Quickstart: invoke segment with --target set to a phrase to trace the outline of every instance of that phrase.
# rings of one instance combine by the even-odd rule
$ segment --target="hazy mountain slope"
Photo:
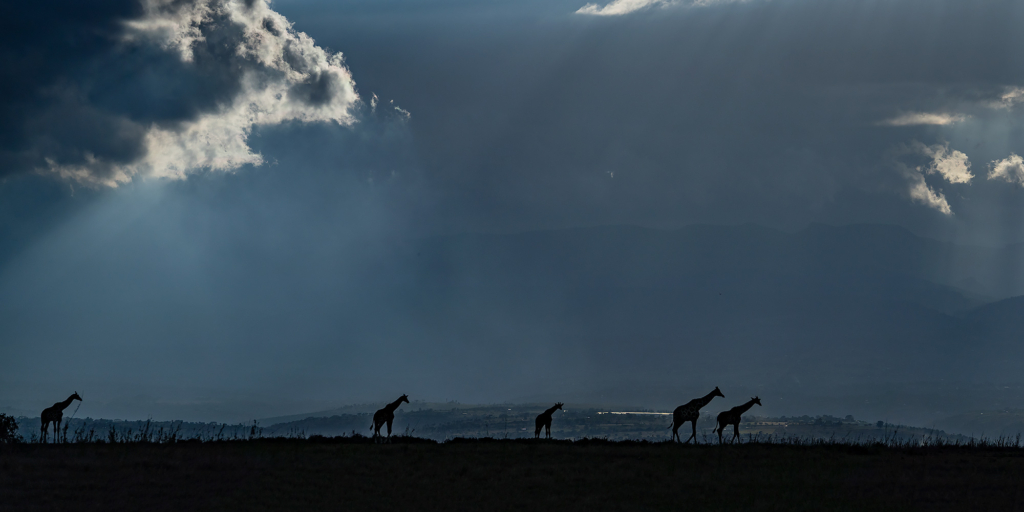
[[[959,289],[953,283],[985,274],[963,262],[993,262],[1017,250],[963,247],[918,237],[900,228],[884,226],[812,226],[793,234],[746,224],[742,226],[693,226],[669,232],[625,226],[507,234],[462,235],[430,238],[401,246],[367,266],[369,281],[344,292],[355,299],[335,313],[343,336],[371,344],[414,338],[365,386],[390,385],[396,378],[411,396],[439,382],[461,390],[467,381],[480,383],[459,398],[530,401],[568,400],[670,407],[719,385],[733,393],[771,396],[765,410],[778,414],[851,414],[901,421],[931,421],[973,408],[1014,406],[1021,396],[1019,363],[1024,357],[1015,336],[1023,325],[1024,300],[1009,299],[985,305],[976,293]]]
[[[935,423],[938,427],[948,431],[979,437],[994,439],[1001,437],[1015,437],[1024,432],[1024,410],[1016,409],[1004,409],[1002,410],[995,410],[977,411],[960,414],[940,420]]]
[[[958,289],[939,283],[939,267],[962,248],[914,236],[905,230],[883,226],[811,227],[794,235],[748,224],[744,226],[694,226],[670,232],[623,226],[499,235],[465,235],[425,239],[400,256],[394,273],[407,276],[385,306],[397,319],[385,327],[395,335],[412,330],[428,344],[453,350],[453,357],[472,356],[484,347],[507,346],[505,362],[515,364],[517,353],[568,360],[566,379],[625,378],[640,374],[698,381],[713,376],[747,382],[847,382],[851,380],[907,382],[942,378],[973,379],[984,366],[972,356],[968,342],[979,334],[977,322],[960,315],[980,303]]]
[[[168,370],[165,381],[195,384],[199,398],[173,398],[221,413],[227,408],[215,400],[207,402],[200,386],[230,386],[235,376],[219,374],[222,364],[247,363],[246,375],[265,385],[259,400],[317,404],[251,413],[267,416],[331,408],[332,404],[379,402],[407,392],[413,400],[488,402],[580,401],[670,407],[720,385],[732,401],[734,393],[770,395],[765,414],[850,414],[892,420],[937,419],[969,410],[1024,406],[1021,369],[1024,354],[1017,337],[1024,300],[1010,299],[984,305],[975,293],[963,291],[954,284],[972,274],[980,284],[989,267],[964,264],[1011,258],[1016,250],[966,247],[920,238],[902,229],[883,226],[813,226],[793,234],[746,224],[742,226],[695,226],[669,231],[622,226],[508,234],[457,235],[360,247],[312,282],[281,271],[211,273],[203,295],[150,295],[142,278],[138,294],[84,301],[55,293],[51,308],[11,307],[0,315],[11,334],[37,340],[66,340],[68,371],[81,367],[89,355],[80,349],[108,339],[121,341],[100,360],[128,380],[145,381],[139,363],[149,350],[189,371]],[[37,412],[37,405],[5,400],[5,404]],[[113,308],[120,312],[115,322],[102,313]],[[167,396],[165,391],[137,391],[140,395]],[[289,366],[297,370],[285,378],[278,373]],[[275,355],[260,360],[250,353]],[[916,417],[899,416],[914,408]],[[257,410],[250,400],[243,411]]]

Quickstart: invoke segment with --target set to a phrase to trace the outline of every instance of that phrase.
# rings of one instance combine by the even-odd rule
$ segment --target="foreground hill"
[[[1019,505],[1019,476],[1024,469],[1020,448],[896,448],[830,445],[801,446],[758,444],[727,446],[690,446],[667,443],[556,442],[469,440],[440,444],[404,439],[389,445],[374,445],[364,438],[352,443],[350,439],[276,440],[209,443],[84,445],[0,445],[0,491],[5,509],[25,511],[42,510],[196,510],[557,510],[561,511],[654,510],[1012,510]]]

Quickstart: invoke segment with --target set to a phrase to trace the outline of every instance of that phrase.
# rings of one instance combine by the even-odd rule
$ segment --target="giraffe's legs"
[[[551,438],[551,434],[550,429],[551,428],[550,424],[546,424],[548,425],[545,425],[546,433],[546,438],[549,439]]]
[[[696,443],[696,419],[692,419],[694,420],[690,420],[692,424],[692,434],[690,438],[685,442],[689,443],[691,439],[692,440]]]
[[[393,419],[391,419],[387,421],[387,429],[388,437],[387,439],[390,444],[391,440],[392,428]]]
[[[739,422],[735,423],[734,424],[734,436],[733,440],[734,442],[738,439],[740,435],[738,427],[739,423]]]
[[[719,440],[720,445],[722,444],[723,440],[723,436],[722,432],[725,426],[720,423],[719,422],[717,429]]]
[[[677,442],[681,442],[678,432],[679,426],[681,426],[673,422],[672,430],[673,428],[673,440]]]

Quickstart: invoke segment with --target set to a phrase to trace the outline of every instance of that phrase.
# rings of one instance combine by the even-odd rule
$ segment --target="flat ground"
[[[896,448],[849,446],[788,446],[784,445],[684,446],[667,443],[551,442],[474,440],[444,443],[402,442],[381,446],[342,438],[334,440],[263,440],[207,443],[141,444],[0,445],[0,509],[8,510],[582,510],[1024,510],[1024,450],[1011,448]]]

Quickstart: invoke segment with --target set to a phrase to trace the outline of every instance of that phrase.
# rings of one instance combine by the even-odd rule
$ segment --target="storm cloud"
[[[949,238],[969,231],[992,242],[1011,231],[991,219],[995,203],[1019,209],[1020,200],[1003,181],[971,181],[934,171],[912,179],[890,163],[893,149],[915,144],[944,147],[966,164],[1002,160],[1016,151],[1021,115],[1015,91],[1024,80],[1020,66],[1011,65],[1022,42],[1015,28],[1016,6],[998,2],[830,2],[791,0],[766,2],[662,3],[615,16],[582,16],[580,2],[508,3],[469,7],[459,2],[434,2],[420,10],[402,10],[394,3],[353,2],[334,8],[300,2],[281,7],[325,44],[345,49],[362,86],[400,102],[416,115],[410,127],[425,174],[441,187],[443,224],[454,230],[528,229],[534,227],[613,223],[674,226],[692,222],[743,222],[756,219],[795,229],[807,222],[897,222],[921,232]],[[933,159],[923,155],[911,167],[933,168]],[[953,216],[944,215],[940,193]],[[929,189],[937,200],[921,200]]]
[[[19,16],[56,12],[60,20],[41,15],[40,24],[66,23],[54,31],[9,33],[8,59],[25,59],[27,68],[40,67],[46,71],[23,79],[20,98],[8,96],[4,110],[16,113],[3,143],[5,173],[34,170],[88,185],[116,186],[137,177],[180,178],[196,170],[232,170],[246,164],[259,165],[264,159],[246,144],[253,127],[291,121],[353,123],[352,106],[359,101],[353,81],[340,54],[325,51],[264,1],[200,0],[191,1],[145,0],[81,15],[92,6],[35,3]],[[75,59],[59,60],[67,44],[76,47]],[[82,41],[54,42],[78,36]],[[7,62],[7,72],[20,71]]]

